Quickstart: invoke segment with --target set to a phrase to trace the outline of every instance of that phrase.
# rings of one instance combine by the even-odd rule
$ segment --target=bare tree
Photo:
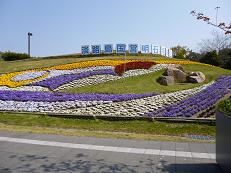
[[[209,52],[211,51],[215,51],[213,50],[217,51],[217,53],[221,50],[227,48],[231,48],[231,35],[225,35],[217,31],[212,31],[212,38],[208,39],[205,39],[203,40],[198,44],[200,48],[200,52],[203,53]]]

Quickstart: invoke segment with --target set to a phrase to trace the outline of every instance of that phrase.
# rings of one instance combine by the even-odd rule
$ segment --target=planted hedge
[[[5,52],[1,54],[1,58],[6,61],[10,61],[19,60],[28,59],[31,57],[29,55],[25,53],[21,53],[9,52]]]
[[[230,116],[231,116],[231,99],[227,99],[229,100],[222,100],[220,103],[219,101],[218,108],[219,111],[224,113]]]

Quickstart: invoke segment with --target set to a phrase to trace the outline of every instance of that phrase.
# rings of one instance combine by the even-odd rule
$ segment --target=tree
[[[231,71],[231,58],[229,58],[225,63],[223,67],[227,69],[230,69]]]
[[[199,53],[194,52],[191,50],[187,52],[186,59],[188,59],[194,61],[199,61],[200,60],[202,55]]]
[[[225,35],[219,32],[215,31],[213,31],[212,34],[212,38],[203,40],[199,43],[200,48],[200,52],[203,53],[214,51],[214,50],[217,51],[218,54],[220,50],[228,48],[231,48],[231,36],[229,35]]]
[[[206,52],[208,53],[204,54],[200,60],[200,62],[213,65],[216,66],[220,66],[222,63],[222,61],[218,55],[216,51],[212,51],[210,52]]]
[[[188,50],[186,46],[182,46],[178,45],[176,46],[171,48],[171,49],[173,52],[173,58],[183,59],[187,57],[186,56]]]
[[[226,48],[219,51],[219,56],[222,60],[223,62],[223,66],[222,67],[224,68],[231,69],[231,48]]]

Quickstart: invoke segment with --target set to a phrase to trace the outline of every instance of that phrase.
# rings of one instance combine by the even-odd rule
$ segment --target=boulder
[[[180,82],[185,82],[186,80],[187,74],[183,71],[177,68],[173,67],[169,68],[167,68],[163,75],[166,76],[173,76],[175,80],[175,81]],[[179,67],[181,67],[180,65]]]
[[[173,85],[174,83],[174,77],[172,76],[160,76],[157,80],[157,82],[161,84],[161,85],[170,86],[168,85]]]
[[[173,68],[176,68],[184,72],[185,72],[182,66],[180,65],[173,65]]]
[[[204,81],[206,79],[204,74],[201,72],[191,72],[187,77],[187,82],[192,83],[200,83]]]

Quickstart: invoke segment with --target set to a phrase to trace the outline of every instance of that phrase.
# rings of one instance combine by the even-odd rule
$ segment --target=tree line
[[[198,61],[204,63],[222,67],[222,68],[231,69],[231,36],[229,35],[225,35],[216,31],[212,31],[212,37],[208,39],[203,40],[198,44],[199,46],[199,52],[197,52],[193,51],[186,46],[182,46],[178,45],[174,47],[171,48],[173,52],[173,56],[174,58],[183,59],[188,59],[192,61]]]

